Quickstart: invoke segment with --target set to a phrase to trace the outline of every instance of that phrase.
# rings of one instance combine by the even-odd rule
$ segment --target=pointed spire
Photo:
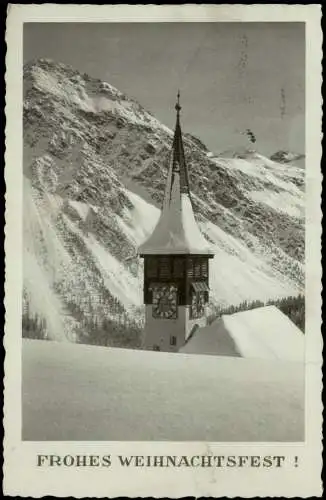
[[[175,109],[177,110],[177,114],[178,116],[181,109],[182,109],[180,105],[180,90],[178,90],[177,97],[177,102],[175,106]]]
[[[180,112],[181,108],[180,101],[180,90],[178,90],[177,97],[177,101],[175,107],[177,114],[176,123],[173,142],[173,153],[172,176],[172,181],[171,186],[172,188],[174,174],[177,173],[180,175],[180,193],[186,193],[190,198],[190,193],[188,173],[185,157],[183,143],[181,127],[180,122]]]
[[[172,156],[169,168],[163,205],[161,215],[153,232],[145,242],[139,247],[138,251],[141,256],[148,255],[189,254],[203,254],[213,256],[212,251],[209,244],[201,233],[194,216],[190,193],[187,168],[184,151],[180,121],[180,91],[178,91],[175,108],[177,112],[176,123],[172,148]]]

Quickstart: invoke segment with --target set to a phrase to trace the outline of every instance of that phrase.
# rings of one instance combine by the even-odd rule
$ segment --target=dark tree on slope
[[[22,337],[25,338],[45,340],[48,340],[46,321],[45,319],[41,317],[36,313],[32,315],[30,312],[29,307],[27,307],[24,312],[22,318]]]
[[[245,301],[240,304],[235,306],[233,305],[226,307],[216,307],[213,313],[209,316],[208,321],[211,324],[214,320],[223,315],[232,314],[243,311],[250,310],[269,305],[273,305],[280,309],[304,334],[305,330],[305,299],[303,295],[293,296],[280,299],[270,300],[268,302],[264,303],[258,300],[250,302]]]
[[[266,305],[275,305],[286,315],[290,318],[292,322],[298,326],[304,333],[305,329],[305,299],[303,295],[300,295],[296,297],[289,297],[281,299],[277,301],[268,301]]]
[[[78,338],[80,343],[102,346],[134,348],[139,348],[141,344],[141,337],[142,331],[135,321],[131,320],[126,315],[119,317],[119,321],[115,321],[109,318],[105,318],[101,320],[94,318],[85,318],[81,325]]]

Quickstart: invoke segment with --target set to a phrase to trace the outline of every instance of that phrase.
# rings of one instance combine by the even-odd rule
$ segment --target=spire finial
[[[178,90],[177,97],[177,102],[175,106],[175,108],[177,111],[177,113],[179,113],[181,109],[180,100],[180,90]]]

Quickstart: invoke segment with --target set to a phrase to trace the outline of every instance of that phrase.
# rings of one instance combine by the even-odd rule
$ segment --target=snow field
[[[23,440],[44,441],[132,440],[240,442],[260,441],[267,442],[280,441],[289,442],[302,441],[304,437],[304,364],[287,362],[218,357],[208,357],[95,347],[56,342],[23,340],[23,384],[22,389],[23,411]]]

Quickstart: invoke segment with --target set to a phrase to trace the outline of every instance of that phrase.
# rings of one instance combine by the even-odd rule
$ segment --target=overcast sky
[[[30,23],[24,25],[24,62],[41,57],[51,58],[58,62],[68,63],[80,71],[109,82],[120,90],[135,98],[165,124],[173,128],[175,119],[174,105],[177,89],[181,89],[182,118],[183,130],[197,135],[215,152],[248,144],[242,132],[249,127],[257,137],[256,149],[268,155],[282,148],[304,153],[305,36],[304,23],[184,23]]]

